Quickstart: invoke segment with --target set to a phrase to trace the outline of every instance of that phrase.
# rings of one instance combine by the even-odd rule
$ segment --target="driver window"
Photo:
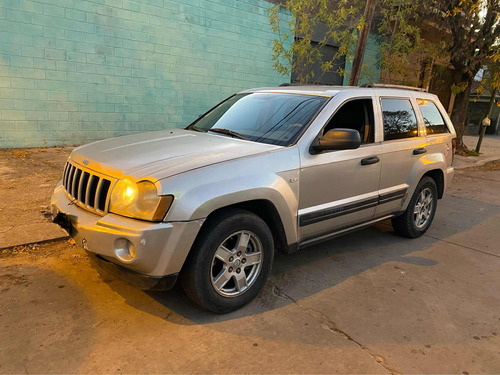
[[[323,133],[323,135],[330,130],[338,128],[345,128],[357,130],[360,134],[362,144],[374,142],[374,118],[372,100],[370,99],[359,99],[350,101],[342,105],[342,106],[329,121],[325,127]]]

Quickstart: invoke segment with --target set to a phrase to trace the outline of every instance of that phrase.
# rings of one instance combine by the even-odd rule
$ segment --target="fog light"
[[[130,262],[131,261],[135,258],[136,254],[135,246],[128,239],[122,238],[120,238],[116,240],[114,245],[115,253],[119,259],[126,262]]]

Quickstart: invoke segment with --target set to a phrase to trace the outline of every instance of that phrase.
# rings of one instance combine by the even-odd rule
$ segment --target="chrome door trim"
[[[379,191],[379,200],[378,204],[381,204],[400,199],[404,198],[407,192],[409,185],[407,184],[401,184],[392,187],[380,190]]]

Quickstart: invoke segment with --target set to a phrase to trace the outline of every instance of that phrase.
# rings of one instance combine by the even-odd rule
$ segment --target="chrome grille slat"
[[[69,166],[69,164],[67,161],[64,168],[63,177],[63,186],[66,186],[67,174]]]
[[[97,208],[102,211],[105,211],[106,207],[107,197],[107,193],[108,195],[110,185],[110,181],[106,179],[101,179],[97,194]]]
[[[63,186],[69,198],[77,205],[85,209],[102,215],[106,213],[109,195],[111,188],[115,181],[114,179],[103,176],[90,170],[75,165],[71,162],[67,162],[63,174]]]
[[[80,169],[76,169],[76,171],[74,175],[74,179],[73,184],[72,194],[71,194],[74,198],[78,198],[78,194],[80,181],[82,173],[82,170]]]
[[[88,185],[88,183],[90,175],[88,172],[84,172],[82,176],[78,193],[78,200],[84,204],[86,204],[86,193]]]
[[[92,176],[92,178],[89,187],[89,193],[88,206],[92,207],[93,209],[95,206],[96,196],[98,185],[101,179],[97,176]]]
[[[74,175],[76,169],[72,164],[68,178],[68,184],[67,189],[66,189],[69,194],[71,194],[70,192],[72,191]]]

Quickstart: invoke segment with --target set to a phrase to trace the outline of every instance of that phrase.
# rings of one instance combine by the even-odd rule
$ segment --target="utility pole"
[[[349,80],[349,86],[357,86],[358,84],[362,64],[368,36],[371,26],[375,8],[375,0],[367,0],[365,9],[364,14],[365,25],[360,32],[357,42],[356,48]]]
[[[490,118],[495,100],[497,92],[497,89],[492,88],[492,91],[489,104],[488,111],[485,118],[482,121],[482,125],[477,145],[475,150],[478,154],[479,153],[482,142],[486,129],[486,127],[491,125],[491,121]]]

